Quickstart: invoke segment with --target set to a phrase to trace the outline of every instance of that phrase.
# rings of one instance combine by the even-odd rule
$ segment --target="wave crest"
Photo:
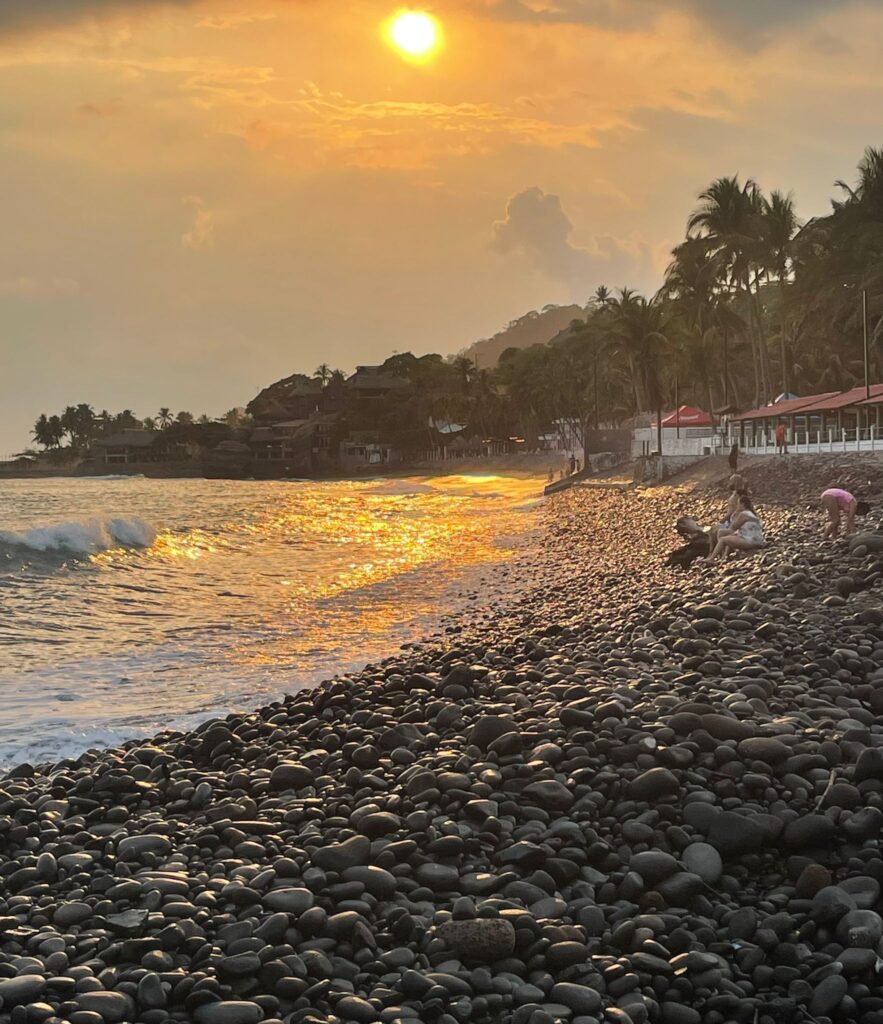
[[[156,537],[156,532],[148,523],[137,517],[127,518],[97,518],[86,521],[64,523],[17,532],[13,531],[0,531],[0,544],[42,552],[68,552],[76,554],[92,554],[117,547],[136,548],[150,547]]]

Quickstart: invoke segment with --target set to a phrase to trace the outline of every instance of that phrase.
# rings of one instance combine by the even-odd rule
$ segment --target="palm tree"
[[[324,362],[314,371],[314,377],[318,379],[322,382],[323,387],[326,386],[331,378],[333,372],[328,364]]]
[[[771,396],[770,372],[760,304],[752,286],[753,281],[758,293],[763,263],[762,225],[763,221],[762,195],[756,183],[749,178],[742,186],[737,176],[715,180],[699,197],[699,204],[688,218],[688,238],[704,239],[719,268],[721,282],[733,287],[744,295],[748,309],[749,339],[751,343],[755,378],[755,402],[759,403],[762,394],[766,402]]]
[[[50,442],[50,447],[56,448],[60,447],[64,436],[64,428],[62,424],[61,419],[58,415],[53,415],[49,417],[48,435]]]
[[[159,409],[158,416],[158,421],[162,429],[165,429],[171,425],[173,421],[173,417],[171,411],[168,407],[163,407]]]
[[[774,190],[768,199],[763,199],[763,236],[767,251],[766,256],[767,271],[775,274],[778,283],[780,314],[780,348],[782,383],[782,393],[787,393],[789,377],[786,338],[786,283],[790,274],[791,244],[798,227],[793,196]]]
[[[72,446],[76,435],[77,423],[77,409],[73,406],[67,406],[62,412],[60,416],[60,420],[64,433],[70,437]]]
[[[34,425],[32,433],[33,439],[45,449],[47,449],[54,446],[47,415],[43,413],[38,418]]]
[[[454,358],[451,365],[456,374],[461,394],[466,395],[469,393],[471,383],[474,377],[476,370],[475,364],[469,357],[460,355]]]
[[[133,410],[127,408],[114,417],[114,425],[118,430],[135,429],[141,428],[142,424],[138,417],[134,414]]]

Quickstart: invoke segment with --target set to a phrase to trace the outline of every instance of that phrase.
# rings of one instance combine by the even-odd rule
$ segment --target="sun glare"
[[[398,14],[389,22],[387,32],[390,43],[405,57],[414,60],[425,60],[437,50],[440,44],[440,33],[438,24],[435,19],[425,12],[417,11],[405,11]]]

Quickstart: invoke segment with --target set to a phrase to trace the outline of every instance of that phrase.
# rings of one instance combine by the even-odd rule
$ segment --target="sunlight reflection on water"
[[[458,595],[476,569],[506,561],[534,526],[533,504],[542,487],[536,479],[470,477],[322,483],[113,480],[18,481],[5,484],[0,499],[0,735],[0,761],[60,754],[204,717],[211,712],[263,702],[338,672],[354,669],[432,631],[440,616],[456,607]],[[133,525],[153,539],[147,547],[118,546],[113,537],[141,536]]]

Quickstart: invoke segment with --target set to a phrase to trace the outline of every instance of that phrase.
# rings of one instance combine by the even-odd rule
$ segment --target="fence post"
[[[870,428],[870,432],[871,452],[873,453],[875,450],[875,440],[876,426],[871,424]]]
[[[842,434],[842,449],[844,453],[846,452],[847,432],[845,428],[842,428],[841,432]]]

